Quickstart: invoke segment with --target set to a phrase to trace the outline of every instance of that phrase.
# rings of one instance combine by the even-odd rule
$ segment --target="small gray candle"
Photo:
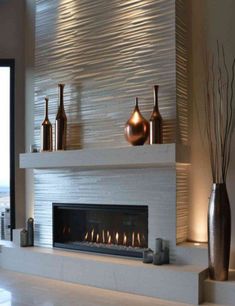
[[[165,264],[169,264],[169,249],[167,246],[164,248],[163,255],[163,263]]]
[[[26,247],[28,244],[28,231],[25,229],[23,229],[20,233],[20,246],[22,247]]]
[[[162,250],[162,239],[160,238],[156,238],[155,243],[155,253],[160,253]]]
[[[157,252],[159,253],[155,253],[153,256],[153,264],[156,265],[161,265],[162,263],[162,258],[161,253],[163,252]]]
[[[28,238],[28,246],[33,246],[34,244],[34,220],[33,218],[29,218],[27,222]]]
[[[143,251],[143,263],[152,263],[153,261],[153,251],[151,249],[147,249]]]
[[[169,241],[165,240],[163,240],[162,244],[162,248],[164,251],[165,247],[167,247],[169,248]]]

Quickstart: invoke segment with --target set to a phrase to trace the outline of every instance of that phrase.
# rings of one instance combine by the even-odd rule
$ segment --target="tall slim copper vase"
[[[150,144],[161,144],[163,143],[162,126],[162,119],[161,115],[159,111],[158,102],[158,91],[159,87],[160,86],[156,85],[153,87],[154,97],[154,105],[152,113],[150,119]]]
[[[221,183],[217,184],[213,184],[209,203],[208,216],[208,245],[209,267],[209,275],[211,279],[215,280],[224,281],[228,279],[229,260],[230,254],[231,228],[231,218],[230,205],[226,185],[225,183]]]
[[[64,108],[64,95],[63,97],[64,91],[64,84],[58,84],[59,90],[59,104],[57,113],[56,118],[55,137],[55,150],[64,150],[66,149],[67,123],[67,117]]]
[[[41,126],[41,151],[52,151],[53,147],[52,143],[52,126],[48,117],[48,98],[45,98],[45,118]]]

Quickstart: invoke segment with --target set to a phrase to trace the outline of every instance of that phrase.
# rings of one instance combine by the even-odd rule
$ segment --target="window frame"
[[[11,237],[11,241],[12,239],[12,231],[15,227],[15,132],[14,134],[15,128],[15,60],[13,59],[0,59],[0,67],[9,67],[10,69],[10,123],[10,175],[10,207]]]

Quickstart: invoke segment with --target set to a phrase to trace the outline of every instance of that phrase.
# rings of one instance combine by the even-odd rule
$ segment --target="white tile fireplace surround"
[[[187,209],[188,205],[187,191],[188,151],[187,147],[173,144],[166,144],[162,145],[148,145],[136,147],[93,149],[43,153],[26,153],[20,155],[20,168],[35,169],[35,201],[34,206],[35,228],[35,245],[52,248],[52,203],[123,205],[148,205],[148,247],[154,249],[156,237],[160,237],[168,241],[170,246],[170,256],[171,262],[185,264],[194,264],[207,265],[207,260],[204,249],[191,247],[177,247],[177,243],[185,241],[187,232]],[[195,256],[201,253],[203,256]]]
[[[131,147],[116,149],[95,149],[76,151],[45,153],[23,154],[21,157],[21,167],[32,168],[37,168],[35,171],[36,188],[35,193],[35,224],[36,228],[35,239],[36,245],[52,247],[52,203],[88,204],[137,205],[144,205],[148,206],[148,246],[154,250],[155,244],[155,238],[160,237],[168,241],[170,245],[170,251],[171,262],[177,261],[176,252],[177,221],[176,200],[176,169],[175,156],[176,152],[174,143],[165,145],[160,145],[140,147]]]

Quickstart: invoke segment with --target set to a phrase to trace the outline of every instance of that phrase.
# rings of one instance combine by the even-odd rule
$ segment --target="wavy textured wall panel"
[[[175,174],[173,169],[162,168],[159,176],[159,169],[120,169],[112,170],[82,171],[68,169],[63,171],[54,169],[42,170],[35,170],[35,199],[36,203],[35,208],[36,232],[35,239],[37,245],[51,246],[52,242],[52,203],[71,203],[94,204],[99,204],[148,205],[149,211],[149,239],[150,247],[154,249],[156,237],[168,237],[171,247],[171,255],[173,259],[174,254],[176,229],[175,224]]]
[[[157,83],[160,87],[159,96],[160,111],[164,119],[164,142],[176,142],[176,134],[182,135],[180,141],[187,142],[187,111],[181,115],[180,133],[176,132],[176,105],[178,101],[184,108],[186,104],[186,79],[181,75],[185,72],[186,56],[184,42],[185,28],[182,23],[179,9],[176,17],[176,0],[97,0],[93,1],[83,0],[36,0],[35,97],[35,143],[39,145],[40,139],[40,126],[44,116],[44,97],[49,96],[49,117],[53,124],[57,110],[58,97],[57,84],[65,82],[65,107],[68,120],[68,149],[95,147],[119,147],[128,145],[124,137],[123,128],[133,109],[135,96],[139,97],[141,113],[148,119],[152,110],[153,99],[152,86]],[[114,194],[116,202],[130,204],[133,186],[125,187],[126,192],[122,194],[121,188],[126,180],[126,173],[113,171],[114,179],[109,179],[110,173],[102,172],[93,176],[89,173],[69,170],[47,171],[35,171],[35,217],[37,229],[36,240],[38,245],[51,245],[51,213],[51,202],[60,200],[66,202],[100,203],[102,197],[102,188],[108,192],[107,199],[112,200],[111,190]],[[159,210],[160,216],[169,214],[164,208],[164,195],[160,191]],[[102,181],[107,185],[97,190],[104,173],[109,176]],[[66,186],[63,194],[57,190],[57,184]],[[153,200],[152,190],[147,187],[150,193],[149,198]],[[162,175],[156,173],[156,183]],[[179,0],[178,8],[182,8],[182,0]],[[117,190],[121,198],[118,202]],[[175,207],[170,210],[175,214]],[[148,194],[144,193],[146,202]],[[181,77],[179,82],[175,77]]]
[[[182,164],[177,164],[176,169],[176,242],[179,243],[186,241],[188,237],[188,214],[189,206],[188,208],[189,202],[189,182],[190,168],[188,165]]]
[[[188,90],[188,43],[188,32],[189,32],[187,28],[188,24],[188,5],[187,0],[177,0],[176,3],[176,95],[177,119],[176,117],[177,129],[176,141],[187,145],[189,144],[189,133],[190,129],[189,124],[190,116],[189,111],[190,113]]]
[[[123,128],[133,108],[135,96],[139,96],[141,112],[149,119],[153,102],[152,85],[156,84],[160,85],[159,99],[160,109],[165,121],[165,142],[175,142],[176,93],[175,1],[171,0],[136,0],[126,1],[114,0],[110,1],[102,0],[91,1],[83,0],[37,0],[36,23],[36,86],[35,113],[35,132],[36,142],[39,143],[39,130],[43,115],[43,100],[46,95],[50,98],[50,120],[54,122],[57,106],[57,85],[60,81],[65,83],[65,107],[69,122],[72,126],[68,136],[69,148],[80,147],[127,146],[123,133]]]
[[[177,116],[176,120],[177,126],[176,142],[182,143],[185,145],[189,145],[190,141],[189,133],[190,129],[189,125],[190,115],[188,88],[188,39],[187,18],[188,6],[187,0],[177,0],[176,3],[176,105],[177,109],[176,112]],[[187,240],[188,236],[188,228],[189,192],[189,176],[190,169],[188,165],[183,165],[177,164],[176,171],[176,222],[176,241],[179,243]]]

